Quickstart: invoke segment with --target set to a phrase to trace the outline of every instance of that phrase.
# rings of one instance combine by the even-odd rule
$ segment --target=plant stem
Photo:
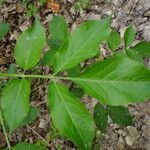
[[[52,76],[48,75],[40,75],[26,74],[10,74],[4,73],[0,73],[0,78],[13,77],[17,78],[15,77],[27,78],[40,78],[49,79],[54,78]]]
[[[41,75],[27,74],[14,74],[0,73],[0,78],[14,77],[15,78],[19,77],[22,78],[36,78],[51,79],[59,79],[68,80],[72,80],[75,78],[69,77],[65,77],[50,75]]]
[[[28,130],[29,129],[35,134],[42,140],[44,140],[42,141],[46,143],[44,144],[48,144],[46,145],[50,147],[50,144],[47,142],[49,141],[47,141],[38,133],[32,128],[31,127],[27,125]]]
[[[0,122],[2,126],[2,127],[5,137],[8,149],[11,150],[11,147],[7,134],[4,124],[2,114],[0,110]]]

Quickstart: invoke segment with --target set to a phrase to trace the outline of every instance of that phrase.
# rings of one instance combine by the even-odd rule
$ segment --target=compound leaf
[[[7,23],[1,22],[0,25],[0,39],[4,36],[6,35],[10,28],[9,29],[9,24]]]
[[[68,88],[62,84],[58,83],[53,83],[49,85],[48,98],[49,96],[49,106],[51,113],[52,118],[54,125],[61,135],[67,137],[73,141],[81,150],[90,150],[92,145],[92,141],[94,136],[94,122],[92,118],[89,113],[82,104],[74,95],[70,93]]]
[[[14,147],[12,148],[15,150],[46,150],[46,148],[33,144],[22,142],[24,143],[20,143],[18,144]]]
[[[29,105],[30,87],[30,82],[25,79],[15,79],[17,80],[12,80],[7,84],[2,93],[1,104],[2,111],[4,115],[5,120],[9,127],[10,131],[11,131],[20,126],[21,121],[27,116],[29,109]]]
[[[17,63],[22,69],[26,70],[30,69],[35,66],[38,62],[40,58],[42,50],[45,44],[46,40],[46,36],[44,28],[38,19],[36,17],[34,25],[30,28],[23,32],[19,37],[16,44],[15,51],[15,58]]]
[[[109,18],[99,21],[97,20],[89,21],[80,25],[77,29],[70,34],[69,39],[69,40],[65,46],[63,46],[55,58],[54,63],[55,70],[55,74],[61,71],[73,68],[81,62],[98,54],[99,48],[98,48],[100,43],[108,38],[110,33],[110,20]]]
[[[124,37],[125,46],[126,48],[130,46],[134,40],[135,38],[136,33],[132,25],[131,25],[126,29]]]
[[[137,45],[132,48],[133,49],[140,53],[141,54],[143,55],[141,56],[150,56],[150,42],[143,41],[137,44]]]
[[[115,50],[120,46],[121,42],[121,38],[118,32],[114,31],[112,31],[108,39],[107,40],[107,41],[109,48],[113,50],[114,51]]]
[[[105,110],[104,106],[99,103],[98,102],[94,108],[94,120],[97,127],[101,132],[105,132],[106,126],[107,128],[108,117],[108,113],[106,109]]]
[[[108,109],[107,107],[109,115],[114,123],[115,123],[122,126],[127,126],[132,124],[132,118],[127,108],[126,108],[122,106],[115,106],[111,107],[113,106],[108,106]]]
[[[100,100],[102,103],[110,105],[124,105],[130,103],[137,102],[141,102],[150,97],[150,71],[146,69],[144,65],[130,59],[124,54],[120,53],[116,55],[107,59],[102,62],[99,62],[95,64],[91,67],[89,68],[79,76],[77,77],[70,77],[69,79],[81,85],[84,89],[86,93]]]

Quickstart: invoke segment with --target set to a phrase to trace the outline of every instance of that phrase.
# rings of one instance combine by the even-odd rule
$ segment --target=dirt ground
[[[135,43],[139,40],[145,40],[150,41],[150,0],[92,0],[92,3],[89,9],[80,11],[79,13],[76,13],[74,5],[75,0],[61,0],[59,2],[61,6],[61,13],[66,19],[69,25],[70,30],[74,29],[77,25],[86,20],[93,19],[100,19],[108,15],[112,14],[113,18],[112,27],[116,28],[123,35],[125,26],[126,27],[131,23],[132,23],[137,32],[136,39]],[[134,121],[133,125],[123,128],[115,124],[109,119],[109,123],[108,125],[106,134],[99,136],[98,132],[95,140],[94,145],[101,145],[102,150],[150,150],[150,100],[140,104],[136,104],[128,106]],[[56,135],[58,134],[53,131],[52,130],[51,122],[46,104],[46,98],[47,100],[46,91],[47,81],[37,79],[33,80],[31,100],[31,103],[39,107],[40,111],[38,117],[34,123],[30,127],[26,127],[18,129],[11,135],[11,144],[14,145],[18,142],[23,141],[36,142],[41,140],[37,133],[44,138],[50,141],[50,149],[55,150],[59,144],[62,149],[71,150],[75,150],[76,148],[73,143]],[[0,9],[0,22],[4,21],[10,23],[11,30],[4,39],[3,41],[0,41],[0,72],[5,72],[9,68],[10,64],[14,63],[13,52],[17,37],[23,31],[29,26],[31,25],[33,18],[29,17],[25,14],[25,10],[22,6],[20,0],[6,0],[6,2]],[[52,18],[54,14],[48,9],[44,6],[42,6],[39,13],[43,24],[46,28],[48,23]],[[87,108],[91,110],[96,103],[94,99],[92,102],[90,97],[84,96],[83,99],[84,103],[86,103]],[[3,137],[3,133],[0,132],[0,146],[5,145],[5,141]],[[145,60],[147,67],[150,67],[150,58]],[[46,71],[46,68],[38,68],[41,70]],[[7,82],[3,80],[3,83]]]

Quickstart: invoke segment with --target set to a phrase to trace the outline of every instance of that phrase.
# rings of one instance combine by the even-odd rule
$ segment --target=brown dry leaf
[[[22,13],[24,11],[22,6],[20,4],[16,4],[16,12],[18,13]]]
[[[6,146],[6,142],[4,134],[1,132],[1,129],[0,132],[0,148],[4,148]]]
[[[47,0],[47,5],[46,5],[48,9],[51,9],[53,13],[59,13],[60,11],[60,4],[59,3],[54,1],[55,0]]]

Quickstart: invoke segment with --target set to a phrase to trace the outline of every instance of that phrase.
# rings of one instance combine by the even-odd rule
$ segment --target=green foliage
[[[103,134],[106,130],[108,119],[108,115],[109,115],[113,122],[119,125],[124,126],[132,125],[132,118],[127,108],[122,106],[104,106],[99,103],[98,102],[94,108],[94,120],[97,127]]]
[[[4,2],[6,0],[0,0],[0,7]]]
[[[117,123],[118,125],[125,126],[132,125],[132,118],[127,108],[126,108],[122,106],[115,106],[111,107],[113,106],[108,106],[108,109],[107,107],[109,115],[114,123]]]
[[[85,108],[77,98],[69,92],[69,90],[65,85],[58,83],[53,83],[49,85],[48,96],[48,100],[49,106],[51,113],[52,119],[55,127],[56,127],[60,134],[70,139],[77,145],[78,145],[81,150],[90,150],[92,145],[92,141],[94,136],[95,129],[94,131],[94,123],[92,118],[88,111]],[[67,127],[66,129],[66,125],[70,125]]]
[[[114,105],[123,105],[135,102],[141,102],[149,97],[150,83],[150,77],[149,79],[150,72],[141,64],[128,58],[125,54],[121,53],[120,54],[114,55],[114,56],[103,61],[104,62],[99,62],[95,64],[90,67],[85,71],[78,76],[70,79],[74,81],[84,88],[85,92],[101,101],[103,104]]]
[[[113,51],[117,49],[118,49],[119,45],[120,47],[121,42],[121,38],[118,32],[114,31],[112,31],[108,39],[107,40],[107,41],[109,48],[113,50]]]
[[[132,48],[130,48],[126,50],[126,52],[127,56],[131,59],[139,62],[139,63],[143,63],[143,56],[136,50]]]
[[[68,76],[73,77],[78,76],[80,74],[81,70],[81,69],[80,65],[79,65],[75,66],[75,67],[68,70],[67,71]]]
[[[5,119],[6,122],[9,127],[10,131],[12,131],[17,128],[27,115],[29,110],[29,105],[30,87],[30,83],[25,79],[14,79],[16,80],[12,80],[7,84],[2,93],[1,104],[1,106]]]
[[[0,40],[7,34],[9,30],[10,30],[9,25],[8,23],[1,22],[0,25]]]
[[[66,42],[63,47],[62,47],[57,55],[54,60],[54,62],[55,74],[59,73],[58,72],[73,68],[81,62],[98,54],[99,49],[98,48],[100,43],[108,38],[108,37],[110,33],[110,19],[108,18],[100,21],[94,20],[86,22],[79,26],[76,30],[71,33],[70,32],[69,40],[66,45]]]
[[[47,0],[40,0],[38,1],[42,4],[45,4]]]
[[[66,23],[63,17],[61,16],[57,16],[52,19],[52,20],[49,24],[49,33],[50,33],[53,40],[61,43],[61,45],[65,42],[68,37],[68,28]]]
[[[91,1],[92,0],[76,0],[75,7],[77,11],[78,11],[89,8]]]
[[[132,26],[131,24],[126,30],[125,33],[124,37],[125,47],[128,48],[134,40],[135,38],[136,33],[133,27]]]
[[[38,18],[36,18],[35,21],[34,25],[30,28],[28,29],[20,35],[17,41],[15,49],[15,58],[17,63],[22,69],[27,70],[32,68],[37,64],[40,59],[43,47],[44,47],[46,40],[46,36],[45,31],[43,27]]]
[[[84,96],[84,92],[82,88],[73,88],[71,89],[72,95],[73,93],[76,97],[81,98]]]
[[[33,144],[25,143],[20,143],[18,144],[14,147],[12,148],[15,150],[46,150],[46,148]]]
[[[33,0],[22,0],[22,4],[26,10],[26,15],[31,16],[35,15],[38,11],[38,7],[35,5]]]
[[[46,37],[45,30],[37,17],[33,26],[20,35],[17,41],[15,49],[15,57],[17,65],[24,71],[18,70],[12,71],[13,69],[8,73],[0,73],[0,77],[14,77],[6,85],[2,92],[1,101],[0,100],[2,115],[4,116],[4,120],[8,126],[10,131],[11,132],[18,127],[32,123],[37,116],[38,110],[29,103],[30,91],[30,83],[27,78],[37,78],[50,79],[48,91],[48,103],[50,112],[54,126],[60,135],[73,141],[77,147],[82,150],[90,150],[92,147],[92,143],[94,138],[95,128],[94,121],[98,129],[104,132],[107,124],[108,114],[112,119],[114,123],[124,126],[132,124],[132,119],[127,109],[122,105],[124,105],[136,102],[142,102],[150,97],[150,71],[146,68],[142,62],[144,57],[149,55],[149,51],[150,47],[149,42],[141,42],[133,47],[129,47],[133,41],[135,36],[135,32],[131,26],[126,31],[124,39],[125,39],[125,51],[119,53],[115,52],[111,57],[107,58],[103,61],[98,61],[93,64],[87,65],[85,62],[86,68],[79,64],[90,58],[96,57],[99,52],[99,46],[103,41],[107,42],[112,50],[116,50],[121,43],[119,33],[113,31],[111,32],[110,18],[100,20],[92,20],[82,24],[73,31],[74,32],[69,33],[64,19],[60,16],[55,16],[49,26],[50,33],[48,43],[50,47],[49,51],[45,55],[40,65],[47,65],[53,67],[53,74],[51,75],[41,75],[28,74],[31,68],[36,67],[41,57],[44,46],[46,42]],[[92,118],[90,114],[78,98],[83,96],[84,92],[90,96],[94,97],[101,102],[97,104],[94,109],[94,119]],[[35,145],[25,143],[14,146],[15,150],[21,149],[44,150],[40,147]],[[71,88],[66,86],[71,85],[78,88]],[[20,71],[20,75],[15,73]],[[109,105],[108,107],[101,104]]]
[[[143,41],[137,44],[137,45],[132,48],[133,49],[135,50],[143,56],[150,56],[150,42]]]
[[[49,28],[50,38],[48,41],[48,45],[50,46],[50,50],[47,52],[46,52],[42,61],[42,64],[45,65],[49,66],[53,66],[54,62],[54,58],[60,47],[62,47],[66,40],[67,40],[68,36],[68,32],[67,25],[63,17],[61,16],[55,16],[49,24]]]
[[[108,117],[108,113],[104,106],[99,103],[98,102],[94,108],[94,120],[97,127],[101,132],[105,132],[106,126],[107,128]]]
[[[38,114],[38,110],[39,111],[37,107],[33,107],[32,104],[30,107],[27,115],[21,123],[20,126],[25,126],[30,124],[34,121]]]

